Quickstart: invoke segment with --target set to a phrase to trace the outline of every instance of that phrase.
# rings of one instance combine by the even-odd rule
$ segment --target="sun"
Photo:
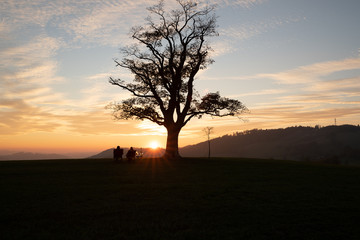
[[[154,141],[153,140],[150,144],[150,148],[155,149],[159,148],[159,146],[158,142]]]

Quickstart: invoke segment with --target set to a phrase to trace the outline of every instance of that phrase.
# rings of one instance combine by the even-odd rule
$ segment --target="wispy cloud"
[[[17,43],[16,46],[11,46],[7,47],[2,45],[1,47],[2,55],[0,66],[4,66],[8,67],[14,65],[20,67],[28,67],[37,64],[42,63],[52,57],[61,46],[61,41],[55,38],[49,37],[45,35],[41,34],[41,35],[30,38],[24,43]]]
[[[208,3],[208,2],[212,4],[216,4],[219,6],[217,7],[230,6],[238,6],[244,8],[250,8],[263,3],[268,1],[266,0],[209,0],[205,1],[200,1],[203,2]]]
[[[360,70],[360,59],[356,58],[333,61],[322,62],[300,67],[282,72],[269,74],[259,74],[242,78],[240,79],[252,79],[254,82],[257,79],[268,79],[276,82],[279,86],[281,91],[277,93],[276,89],[267,89],[260,91],[258,96],[275,93],[272,101],[258,103],[250,108],[252,113],[249,116],[250,122],[257,123],[261,126],[266,122],[270,121],[275,125],[281,125],[314,124],[330,124],[334,118],[353,119],[359,116],[360,112],[359,104],[360,102],[360,76],[358,70]],[[351,70],[354,77],[338,79],[335,73]],[[252,93],[242,95],[242,97],[254,95]]]
[[[305,89],[306,91],[315,92],[326,92],[330,94],[334,94],[334,92],[338,94],[342,94],[353,95],[358,95],[360,91],[360,73],[359,71],[359,76],[349,78],[337,79],[333,79],[328,81],[324,81],[316,82],[313,83]]]
[[[40,108],[32,106],[28,104],[23,100],[19,99],[0,99],[0,118],[1,120],[0,131],[2,135],[23,133],[31,131],[46,131],[51,132],[55,130],[60,125],[55,119],[51,117],[53,115],[48,113],[41,110]]]
[[[266,0],[236,0],[231,4],[242,6],[240,7],[250,8],[256,5],[262,4],[263,3],[268,1]]]
[[[319,81],[324,77],[337,72],[356,69],[360,70],[360,58],[352,58],[336,61],[330,61],[317,63],[310,65],[299,67],[295,69],[290,70],[273,74],[260,74],[253,77],[258,78],[269,78],[274,80],[279,83],[288,84],[304,84],[313,83]]]
[[[149,121],[145,120],[137,124],[137,128],[140,129],[141,133],[145,135],[157,135],[166,136],[166,132],[167,134],[165,127],[161,126],[158,125]]]
[[[5,19],[1,19],[0,17],[0,38],[5,40],[9,40],[10,26],[6,23]]]
[[[28,42],[14,46],[2,48],[2,57],[0,60],[0,72],[1,76],[0,87],[0,132],[2,135],[11,134],[22,134],[35,131],[52,132],[62,128],[84,130],[79,127],[74,127],[75,124],[80,125],[87,123],[87,126],[100,121],[95,115],[100,114],[105,127],[111,120],[110,116],[104,114],[104,106],[101,106],[102,112],[91,110],[84,119],[87,121],[79,122],[70,119],[76,118],[69,110],[79,108],[79,101],[72,101],[62,92],[55,89],[56,84],[65,83],[67,80],[57,74],[58,66],[55,57],[57,50],[62,46],[61,42],[53,38],[41,35],[33,38]],[[81,100],[82,106],[93,106],[100,98],[91,99],[94,95]],[[102,131],[110,132],[107,127]]]
[[[356,107],[348,108],[327,108],[309,109],[305,107],[297,106],[292,107],[274,107],[254,109],[253,108],[251,116],[248,118],[260,119],[264,120],[267,119],[271,121],[280,121],[284,122],[287,126],[292,125],[308,124],[311,125],[319,123],[327,123],[332,122],[333,119],[337,117],[345,118],[353,116],[360,114],[360,109]]]
[[[265,34],[283,26],[294,23],[304,20],[300,17],[291,17],[272,17],[272,18],[260,21],[248,22],[244,22],[237,25],[235,24],[228,27],[220,29],[219,33],[221,38],[217,43],[216,40],[214,46],[215,52],[214,56],[216,56],[238,51],[236,47],[239,44],[234,44],[240,41],[246,41],[251,39],[257,36]],[[256,3],[249,2],[247,6],[251,6]]]
[[[224,36],[233,38],[239,41],[248,39],[257,35],[265,33],[271,30],[279,27],[283,25],[291,23],[300,21],[300,19],[298,18],[291,17],[285,18],[277,17],[273,17],[273,18],[258,22],[243,23],[240,25],[234,25],[225,29],[220,30],[220,35],[224,35]]]
[[[10,26],[13,32],[34,28],[43,33],[52,34],[51,29],[55,29],[67,34],[57,35],[69,44],[74,44],[80,40],[82,44],[87,43],[107,44],[118,45],[120,40],[127,40],[124,37],[132,24],[141,22],[144,16],[141,11],[146,11],[144,6],[149,6],[157,1],[105,0],[97,0],[93,1],[83,0],[76,1],[72,0],[51,1],[45,0],[35,0],[33,1],[19,0],[14,1],[8,0],[0,3],[0,12],[3,17],[0,23],[0,30],[5,29],[6,26]]]
[[[74,37],[74,41],[81,41],[83,44],[87,42],[115,46],[124,45],[129,42],[130,39],[127,34],[131,26],[142,23],[145,16],[141,11],[145,11],[144,5],[149,5],[148,1],[146,3],[139,1],[98,1],[85,15],[84,12],[80,15],[63,23],[61,27]]]
[[[250,92],[239,94],[234,95],[230,95],[227,97],[234,98],[239,98],[249,96],[257,96],[272,95],[276,95],[284,93],[286,93],[286,90],[284,89],[265,89],[258,91],[254,92]]]
[[[215,41],[212,45],[212,52],[210,52],[211,56],[211,57],[215,58],[216,57],[225,55],[236,51],[237,50],[234,46],[232,42],[233,41],[226,40],[222,40],[224,41]]]

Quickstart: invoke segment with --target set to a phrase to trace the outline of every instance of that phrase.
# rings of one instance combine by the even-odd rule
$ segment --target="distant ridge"
[[[17,152],[19,153],[15,153],[6,155],[0,155],[0,160],[36,160],[55,159],[68,159],[69,157],[64,155],[56,154],[44,154],[40,153],[24,152]]]
[[[113,148],[109,149],[108,149],[101,152],[95,155],[89,157],[87,158],[95,159],[110,158],[114,157],[113,156]]]
[[[227,135],[211,140],[211,157],[247,157],[251,158],[278,159],[304,161],[312,161],[341,164],[355,164],[360,165],[360,127],[351,125],[341,125],[343,126],[311,127],[304,127],[300,126],[281,129],[262,130],[256,129],[243,132],[237,132],[231,135]],[[185,147],[180,150],[180,154],[185,157],[207,157],[208,149],[208,142],[201,143]]]

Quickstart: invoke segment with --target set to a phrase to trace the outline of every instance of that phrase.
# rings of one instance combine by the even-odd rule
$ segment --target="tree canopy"
[[[207,38],[218,36],[216,22],[217,18],[214,12],[214,6],[200,6],[194,1],[176,0],[179,7],[170,11],[166,11],[163,0],[148,9],[150,14],[146,19],[146,25],[133,27],[130,34],[136,44],[122,48],[123,59],[115,60],[116,66],[127,69],[134,75],[133,81],[129,82],[111,77],[109,82],[131,93],[133,97],[111,105],[116,119],[137,119],[142,120],[146,119],[165,127],[168,131],[166,157],[178,157],[178,137],[181,129],[194,117],[200,118],[206,114],[218,117],[239,115],[248,109],[238,100],[221,97],[219,92],[209,93],[202,97],[198,94],[194,88],[195,77],[198,72],[214,62],[210,56],[211,48]]]

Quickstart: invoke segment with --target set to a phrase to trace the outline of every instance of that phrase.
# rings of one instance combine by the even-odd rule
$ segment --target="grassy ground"
[[[116,164],[109,159],[105,160],[18,161],[14,162],[0,162],[0,239],[278,239],[360,239],[360,168],[302,163],[284,161],[237,159],[187,159],[169,162],[164,160],[142,160],[132,164],[124,163]]]

